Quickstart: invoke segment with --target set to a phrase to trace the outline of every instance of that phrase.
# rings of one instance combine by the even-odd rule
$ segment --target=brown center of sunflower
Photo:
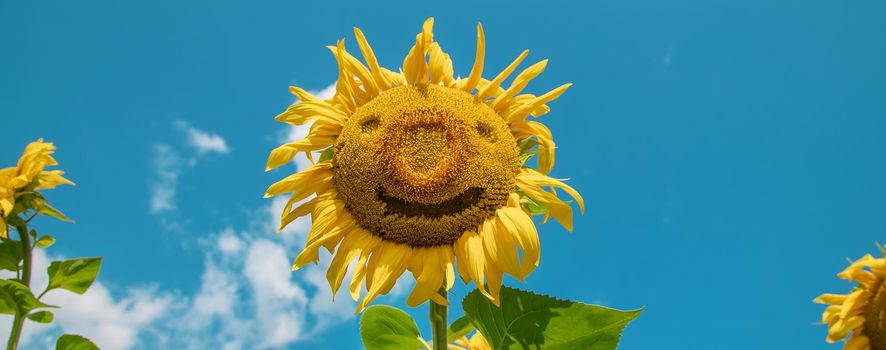
[[[881,282],[876,286],[875,291],[868,301],[868,305],[865,309],[865,320],[863,332],[870,340],[870,345],[872,350],[886,350],[886,284]]]
[[[358,109],[349,119],[339,137],[333,162],[334,183],[348,210],[360,226],[384,240],[416,247],[427,247],[453,244],[465,231],[473,230],[507,203],[508,194],[514,190],[514,180],[520,166],[517,145],[507,125],[497,113],[484,103],[476,102],[471,94],[451,88],[431,85],[398,87],[386,91]]]

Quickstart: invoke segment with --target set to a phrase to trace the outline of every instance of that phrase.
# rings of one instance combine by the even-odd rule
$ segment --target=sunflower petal
[[[469,77],[464,81],[464,85],[461,87],[465,92],[471,93],[475,89],[482,78],[485,56],[485,35],[482,26],[479,22],[477,25],[477,42],[475,59]]]

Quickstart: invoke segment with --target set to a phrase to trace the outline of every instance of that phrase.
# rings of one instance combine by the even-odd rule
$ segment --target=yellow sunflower
[[[492,347],[482,335],[480,332],[475,332],[475,334],[470,337],[464,336],[458,339],[452,344],[449,345],[449,350],[492,350]]]
[[[485,43],[482,25],[477,28],[477,53],[468,78],[455,78],[451,59],[441,48],[432,34],[433,18],[427,19],[402,65],[400,74],[381,67],[361,30],[353,29],[366,66],[345,50],[343,41],[329,47],[338,63],[338,73],[335,96],[324,101],[297,87],[289,88],[299,100],[275,119],[294,125],[311,124],[307,138],[280,146],[270,153],[267,170],[286,164],[299,152],[305,152],[313,165],[270,186],[264,197],[286,194],[291,195],[283,211],[280,229],[299,217],[311,214],[312,222],[305,249],[295,259],[293,270],[317,261],[320,247],[334,254],[327,276],[334,295],[352,264],[351,296],[359,301],[364,280],[367,293],[358,306],[358,313],[380,294],[389,293],[398,277],[409,270],[417,281],[406,303],[414,307],[429,299],[447,306],[445,298],[437,293],[442,284],[448,290],[455,280],[454,263],[465,284],[472,280],[487,297],[497,302],[504,272],[523,280],[539,263],[539,238],[531,216],[532,211],[555,219],[571,231],[572,227],[572,207],[558,198],[556,188],[567,192],[584,210],[581,195],[561,181],[546,175],[553,167],[555,146],[550,130],[541,123],[526,119],[548,113],[547,103],[559,97],[571,84],[565,84],[541,95],[520,94],[526,85],[543,71],[548,61],[543,60],[521,71],[506,89],[501,85],[527,56],[525,51],[491,81],[483,78]],[[538,170],[524,165],[529,153],[520,151],[537,144]],[[321,158],[315,162],[313,152],[321,151]]]
[[[822,316],[822,322],[828,325],[829,330],[826,341],[832,343],[848,337],[843,349],[850,350],[886,350],[886,291],[886,286],[883,282],[886,277],[886,258],[875,258],[869,254],[856,261],[851,263],[849,267],[837,274],[838,277],[850,281],[854,281],[858,286],[848,294],[823,294],[815,299],[815,303],[829,304]]]
[[[20,158],[16,166],[0,169],[0,237],[8,238],[7,218],[16,213],[16,195],[26,191],[46,189],[51,189],[61,184],[74,184],[62,176],[63,172],[59,170],[45,171],[44,167],[57,165],[56,161],[52,156],[56,148],[52,143],[43,142],[42,138],[29,144]]]

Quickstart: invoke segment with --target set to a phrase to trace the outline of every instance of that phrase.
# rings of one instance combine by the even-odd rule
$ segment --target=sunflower
[[[477,28],[477,50],[472,70],[467,78],[455,78],[451,59],[433,38],[433,18],[427,19],[405,59],[400,73],[382,68],[363,34],[357,27],[353,30],[366,65],[345,50],[343,39],[328,47],[339,65],[335,96],[324,101],[297,87],[289,88],[299,100],[275,118],[291,125],[311,125],[306,139],[279,146],[270,153],[267,170],[286,164],[299,152],[304,152],[313,165],[270,186],[264,197],[290,194],[281,219],[280,230],[297,218],[311,214],[312,224],[304,250],[295,259],[293,271],[318,260],[319,249],[325,248],[334,255],[327,276],[334,296],[351,265],[355,266],[349,288],[352,298],[359,301],[364,280],[367,293],[357,307],[360,312],[379,295],[389,293],[398,277],[409,270],[417,281],[406,302],[414,307],[430,299],[442,305],[449,305],[438,292],[442,284],[448,291],[455,281],[454,263],[465,284],[472,280],[484,295],[497,303],[504,272],[522,280],[539,264],[539,239],[531,214],[535,213],[553,218],[572,231],[572,207],[557,197],[557,188],[573,197],[583,212],[583,201],[579,194],[565,183],[546,175],[554,164],[555,145],[550,130],[541,123],[526,119],[548,113],[547,103],[559,97],[571,84],[565,84],[541,95],[520,94],[526,85],[543,71],[548,61],[544,59],[520,72],[506,89],[501,86],[528,54],[527,50],[491,80],[483,79],[485,40],[481,24]],[[537,170],[524,164],[537,151]],[[315,162],[314,152],[321,154]]]
[[[453,343],[449,345],[449,350],[492,350],[491,346],[483,336],[480,332],[475,332],[475,334],[470,337],[464,336],[454,341]]]
[[[22,210],[33,208],[16,207],[16,198],[26,192],[31,192],[35,190],[50,189],[62,184],[74,184],[62,176],[63,172],[59,170],[45,171],[44,167],[57,165],[56,161],[52,156],[56,148],[52,143],[43,142],[42,138],[29,144],[20,158],[16,166],[0,169],[0,238],[8,238],[8,227],[7,219]]]
[[[840,278],[855,282],[857,286],[848,294],[823,294],[815,299],[815,303],[829,304],[822,316],[822,323],[828,324],[829,330],[826,341],[832,343],[848,337],[843,349],[850,350],[886,350],[886,314],[886,286],[883,282],[886,277],[886,258],[875,258],[869,254],[856,261],[851,263],[849,267],[836,275]]]

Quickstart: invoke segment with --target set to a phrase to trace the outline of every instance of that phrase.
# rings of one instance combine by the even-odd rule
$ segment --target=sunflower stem
[[[30,238],[26,223],[23,223],[15,226],[20,238],[22,250],[22,272],[20,280],[22,284],[30,288],[32,257],[32,247],[30,242]],[[14,350],[18,348],[19,343],[19,339],[21,335],[26,315],[16,312],[7,345],[7,350]]]
[[[433,350],[446,350],[448,346],[447,336],[448,325],[447,318],[448,306],[438,304],[432,300],[429,301],[430,309],[430,318],[432,329],[432,340]],[[447,297],[447,292],[444,284],[438,292],[445,301]]]

